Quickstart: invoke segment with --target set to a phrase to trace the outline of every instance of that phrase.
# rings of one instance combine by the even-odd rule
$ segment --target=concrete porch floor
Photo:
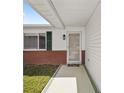
[[[45,87],[45,91],[41,92],[44,93],[95,93],[95,92],[90,81],[83,65],[81,65],[78,67],[73,67],[69,66],[69,67],[66,65],[62,65],[59,70],[55,76],[52,80],[52,81],[47,84],[50,84]]]

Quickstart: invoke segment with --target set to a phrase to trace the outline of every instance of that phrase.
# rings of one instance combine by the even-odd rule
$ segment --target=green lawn
[[[52,76],[56,70],[58,66],[59,65],[25,65],[24,68],[23,75],[24,73],[23,78],[24,83],[23,81],[24,85],[23,85],[24,87],[24,93],[41,93],[41,92],[49,80]]]

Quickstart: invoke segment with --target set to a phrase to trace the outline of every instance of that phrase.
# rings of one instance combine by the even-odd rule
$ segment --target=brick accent
[[[23,60],[24,64],[66,64],[67,63],[66,60],[67,60],[66,51],[23,51]],[[85,61],[85,51],[82,51],[82,62],[84,65]]]
[[[23,58],[24,64],[66,64],[66,51],[24,51],[23,54]]]

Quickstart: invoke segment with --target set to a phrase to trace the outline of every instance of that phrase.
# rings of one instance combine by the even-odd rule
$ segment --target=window
[[[48,32],[46,33],[25,33],[24,36],[24,49],[31,50],[35,49],[38,50],[46,49],[47,50],[52,50],[52,32]]]
[[[25,34],[24,35],[24,49],[37,49],[38,47],[37,43],[39,42],[37,41],[38,37],[37,34],[31,33],[27,33]]]
[[[39,49],[45,49],[46,45],[45,47],[45,33],[40,33],[39,36]]]

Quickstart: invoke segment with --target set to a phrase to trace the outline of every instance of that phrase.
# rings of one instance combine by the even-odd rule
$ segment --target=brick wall
[[[66,55],[66,51],[24,51],[23,54],[23,60],[24,64],[66,64],[66,57],[67,59]],[[84,65],[85,61],[85,51],[82,51],[82,62]]]

